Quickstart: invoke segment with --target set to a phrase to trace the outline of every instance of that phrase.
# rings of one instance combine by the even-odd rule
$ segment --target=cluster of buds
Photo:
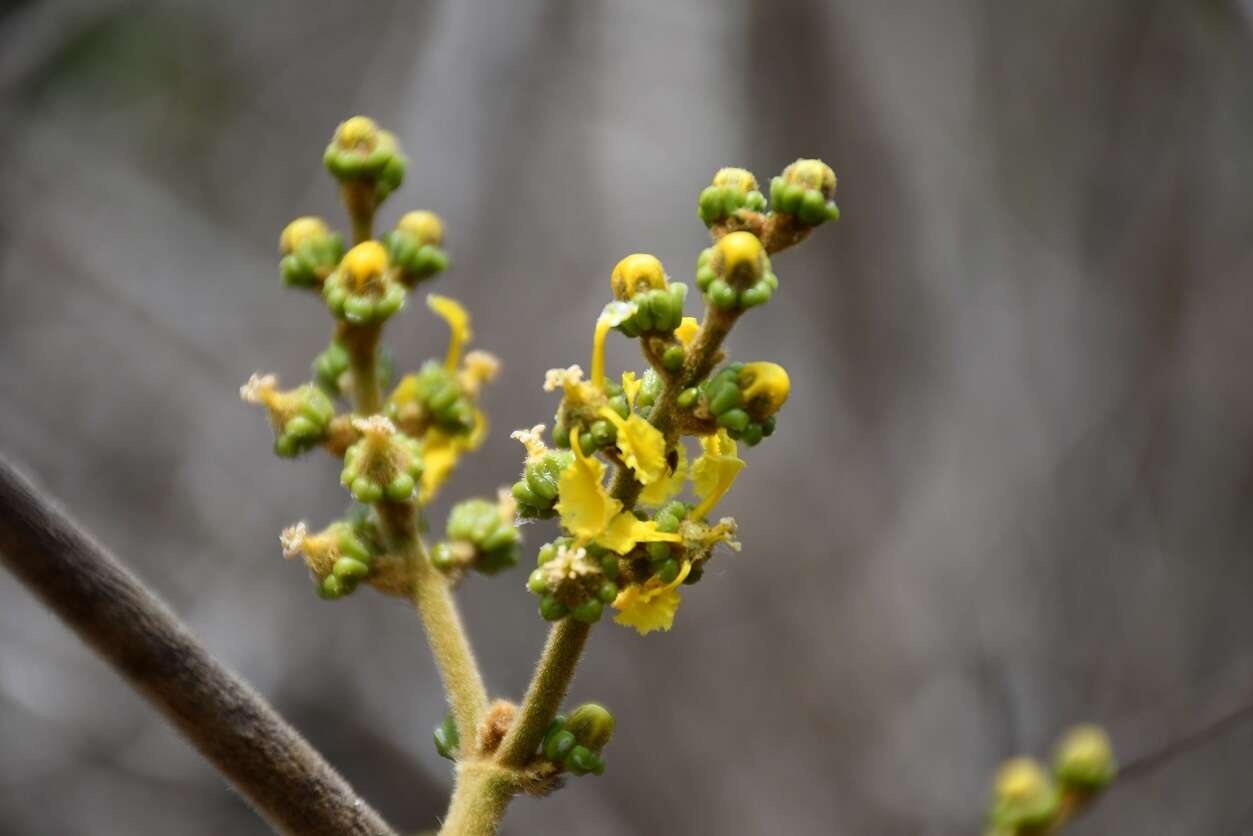
[[[546,730],[540,750],[543,759],[556,767],[558,772],[565,771],[578,776],[590,774],[601,775],[604,770],[604,761],[601,753],[612,737],[615,725],[613,715],[602,705],[595,703],[586,703],[579,706],[568,715],[558,715]]]
[[[446,527],[446,538],[431,549],[431,562],[439,570],[446,573],[463,572],[468,568],[486,575],[493,575],[517,565],[520,557],[520,533],[515,525],[516,503],[508,492],[504,491],[495,503],[479,498],[464,501],[454,506],[450,513]]]
[[[1077,810],[1088,803],[1114,780],[1117,768],[1108,736],[1099,727],[1087,725],[1072,728],[1056,746],[1051,774],[1037,761],[1024,757],[1014,758],[1003,765],[997,775],[991,805],[988,812],[989,836],[1023,836],[1058,832]]]
[[[345,253],[344,238],[321,218],[305,216],[290,222],[279,237],[280,277],[287,286],[319,292],[336,322],[328,347],[312,362],[313,381],[282,391],[273,376],[254,375],[240,391],[243,398],[266,408],[275,432],[274,452],[289,457],[320,447],[343,459],[340,481],[360,507],[351,517],[312,535],[302,523],[282,535],[285,555],[303,554],[322,598],[341,598],[364,581],[389,594],[413,595],[413,549],[397,549],[398,535],[414,538],[421,527],[419,512],[448,477],[462,455],[482,444],[487,425],[478,405],[483,384],[494,377],[499,363],[483,351],[462,352],[471,337],[468,313],[451,298],[429,295],[429,307],[449,325],[451,333],[446,357],[428,362],[387,393],[392,377],[390,356],[378,341],[383,323],[403,308],[412,289],[448,268],[442,220],[429,210],[406,211],[393,228],[376,241],[371,231],[381,202],[402,183],[406,162],[394,136],[365,117],[352,117],[338,126],[324,155],[325,166],[337,181],[352,225],[352,245]],[[490,573],[517,563],[519,539],[512,512],[478,500],[454,508],[447,539],[432,562],[454,560],[450,569],[471,568]],[[351,400],[347,410],[337,413],[337,400]]]
[[[729,168],[720,170],[699,199],[700,212],[715,240],[698,259],[696,281],[707,305],[704,324],[684,315],[687,286],[670,281],[659,259],[639,252],[621,259],[609,274],[613,298],[596,322],[590,373],[576,366],[548,371],[544,389],[562,394],[549,447],[542,425],[513,434],[528,450],[522,474],[512,491],[522,517],[557,517],[565,533],[541,549],[527,584],[546,620],[598,621],[608,605],[619,611],[614,620],[644,633],[670,627],[680,601],[679,587],[697,582],[718,543],[738,549],[734,519],[709,520],[710,513],[743,468],[736,442],[752,447],[775,432],[777,414],[790,394],[790,379],[782,367],[770,362],[729,363],[714,371],[726,332],[745,311],[768,302],[780,286],[767,252],[796,243],[815,223],[806,191],[797,192],[799,203],[764,214],[766,203],[751,172]],[[612,331],[639,340],[648,369],[615,377],[604,373],[605,336]],[[819,161],[797,161],[779,179],[790,187],[816,189],[829,200],[834,191],[834,175]],[[698,437],[702,452],[690,465],[684,439]],[[688,503],[675,498],[689,483],[696,499]],[[609,466],[615,471],[611,485],[605,481]]]

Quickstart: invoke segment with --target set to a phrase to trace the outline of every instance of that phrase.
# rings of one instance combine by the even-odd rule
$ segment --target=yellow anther
[[[351,149],[361,145],[371,146],[378,139],[378,128],[376,123],[368,117],[362,116],[354,116],[340,124],[336,133],[336,142],[341,148]]]
[[[357,290],[360,290],[373,279],[381,275],[389,265],[386,251],[382,245],[376,241],[370,240],[356,245],[345,254],[341,263],[341,270],[346,271],[347,276]]]
[[[320,217],[306,216],[295,219],[286,226],[282,232],[279,241],[280,254],[285,255],[292,253],[301,243],[312,238],[329,234],[329,229],[326,224]]]
[[[652,289],[664,289],[667,285],[664,269],[661,262],[651,254],[638,253],[627,256],[618,262],[611,274],[611,282],[614,295],[618,300],[627,300],[640,291]]]
[[[435,213],[423,210],[407,212],[397,224],[397,228],[413,235],[423,244],[432,244],[437,246],[442,243],[444,233],[442,221]]]
[[[718,170],[712,179],[712,185],[716,187],[732,187],[747,192],[757,190],[758,184],[753,174],[745,169],[733,167],[725,167]]]
[[[780,365],[769,362],[754,362],[745,364],[739,372],[738,380],[745,403],[751,403],[758,398],[764,400],[766,405],[762,417],[766,417],[778,411],[786,401],[790,393],[790,379],[785,369]]]

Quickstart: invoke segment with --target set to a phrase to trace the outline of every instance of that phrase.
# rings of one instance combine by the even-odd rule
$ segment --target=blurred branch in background
[[[197,747],[275,828],[282,832],[318,835],[395,836],[380,818],[295,730],[285,723],[261,697],[210,656],[177,619],[140,582],[97,545],[5,461],[0,458],[0,560],[142,694]]]

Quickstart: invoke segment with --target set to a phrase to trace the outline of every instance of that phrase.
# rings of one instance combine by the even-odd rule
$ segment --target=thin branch
[[[270,825],[280,832],[332,836],[348,834],[396,836],[382,819],[313,748],[252,689],[208,653],[161,601],[8,463],[0,457],[0,561],[172,723],[212,763]]]

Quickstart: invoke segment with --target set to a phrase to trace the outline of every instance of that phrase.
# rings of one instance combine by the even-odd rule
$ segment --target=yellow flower
[[[675,496],[682,490],[688,474],[688,460],[685,448],[681,442],[676,447],[678,454],[678,461],[673,473],[663,478],[659,479],[644,487],[639,497],[639,503],[647,507],[659,507],[663,505]]]
[[[355,246],[344,255],[340,267],[346,274],[353,289],[358,292],[362,290],[373,280],[380,276],[388,268],[388,259],[386,251],[378,241],[365,241]]]
[[[655,575],[642,585],[631,585],[622,590],[614,601],[613,606],[620,611],[614,618],[616,623],[632,627],[641,635],[657,630],[669,631],[682,598],[677,588],[691,572],[691,562],[683,564],[674,580],[664,585]]]
[[[445,360],[445,368],[450,372],[456,372],[460,360],[462,347],[472,339],[469,315],[465,308],[452,298],[429,293],[427,300],[428,307],[447,322],[450,328],[450,338]]]
[[[737,443],[730,438],[725,429],[719,429],[717,433],[701,439],[703,453],[692,466],[691,473],[694,489],[702,500],[690,516],[698,518],[708,514],[725,493],[729,490],[745,463],[737,457]]]
[[[679,342],[686,348],[690,347],[700,329],[698,321],[694,317],[684,316],[674,333]]]
[[[623,510],[622,503],[608,494],[603,485],[605,465],[596,458],[584,456],[576,436],[571,437],[574,461],[561,474],[558,484],[558,500],[556,505],[563,527],[581,543],[594,542],[619,554],[625,554],[641,542],[679,542],[682,538],[677,534],[664,533],[658,530],[655,522],[638,520],[631,512]]]
[[[665,442],[663,435],[645,419],[632,411],[625,420],[608,405],[600,409],[598,414],[615,425],[617,432],[616,446],[621,453],[624,461],[635,473],[638,481],[643,485],[649,485],[664,477],[667,469]],[[622,383],[630,409],[634,410],[634,400],[642,384],[631,371],[623,374]]]
[[[428,429],[422,439],[422,449],[424,469],[420,481],[420,502],[424,504],[433,500],[439,490],[451,475],[461,456],[479,448],[486,437],[488,426],[485,414],[480,410],[474,410],[475,425],[468,435],[448,435],[434,425]]]
[[[607,304],[598,318],[594,335],[593,353],[590,376],[590,383],[598,390],[604,391],[604,348],[607,335],[612,328],[620,324],[632,315],[633,309],[630,304],[618,301]]]

